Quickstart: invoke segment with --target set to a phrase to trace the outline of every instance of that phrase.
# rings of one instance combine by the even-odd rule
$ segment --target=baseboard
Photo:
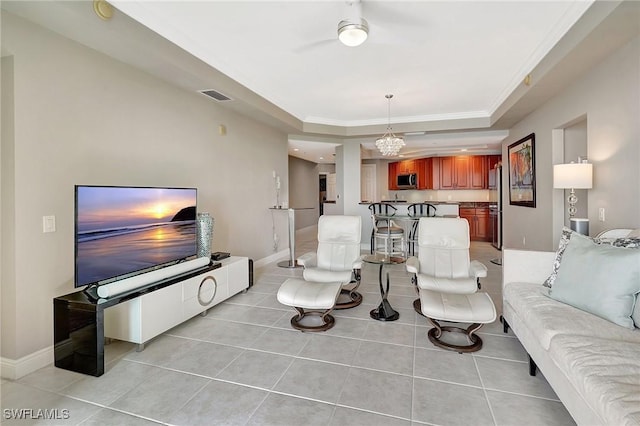
[[[254,262],[254,268],[259,268],[264,266],[270,263],[287,258],[288,260],[289,254],[289,250],[288,248],[286,249],[281,251],[273,254],[264,258],[258,260]]]
[[[54,350],[53,346],[50,346],[21,358],[17,360],[8,359],[4,357],[0,358],[0,376],[7,379],[16,380],[29,374],[39,369],[52,364],[54,359]]]

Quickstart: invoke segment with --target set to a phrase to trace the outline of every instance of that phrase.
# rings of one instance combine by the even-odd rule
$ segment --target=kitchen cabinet
[[[469,184],[468,189],[484,189],[488,188],[488,176],[487,161],[486,156],[470,156],[469,159],[469,181],[468,179]]]
[[[389,163],[388,164],[388,189],[391,190],[396,190],[398,189],[397,184],[397,175],[399,174],[398,170],[399,162],[391,162]]]
[[[406,160],[398,162],[398,174],[410,174],[417,173],[417,161],[419,160]]]
[[[406,160],[388,163],[388,190],[398,190],[397,183],[397,176],[404,174],[417,174],[417,184],[416,189],[433,189],[433,166],[432,168],[433,158],[422,158],[420,159]]]
[[[448,157],[434,157],[399,161],[388,163],[388,190],[397,190],[397,175],[416,173],[417,177],[417,189],[443,189],[447,190],[470,189],[487,189],[489,185],[489,164],[494,165],[502,157],[498,156],[452,156]],[[490,163],[488,157],[496,157]]]
[[[433,166],[433,158],[422,158],[424,159],[415,160],[419,163],[417,165],[418,185],[418,189],[434,189],[434,182],[433,175],[434,171]]]
[[[452,157],[439,157],[439,189],[469,189],[470,185],[469,172],[469,156],[456,156]]]
[[[459,216],[465,219],[469,222],[470,234],[470,239],[473,241],[491,241],[490,225],[489,208],[484,206],[476,206],[474,207],[460,207],[459,212]]]
[[[458,190],[465,189],[484,189],[488,188],[488,179],[487,156],[454,156],[450,157],[441,157],[437,159],[439,162],[439,189],[454,189]]]

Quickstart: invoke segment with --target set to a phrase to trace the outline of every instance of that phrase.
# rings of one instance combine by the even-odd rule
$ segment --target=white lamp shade
[[[562,164],[554,165],[553,180],[554,184],[554,188],[563,189],[588,189],[592,188],[592,163],[571,163],[569,164]]]

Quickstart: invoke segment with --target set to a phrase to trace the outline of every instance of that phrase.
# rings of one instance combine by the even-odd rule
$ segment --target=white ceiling
[[[365,157],[377,157],[373,141],[383,133],[388,121],[385,94],[392,93],[391,120],[395,133],[404,135],[408,146],[401,151],[406,156],[449,155],[465,148],[472,152],[497,152],[508,128],[633,34],[637,34],[638,7],[633,1],[620,8],[617,2],[595,2],[591,0],[479,1],[362,1],[362,15],[370,25],[369,39],[360,47],[344,47],[337,39],[337,22],[350,16],[354,7],[343,1],[320,0],[310,1],[210,1],[113,0],[116,9],[112,20],[102,21],[93,13],[92,2],[14,2],[3,0],[0,6],[77,41],[190,90],[215,89],[234,99],[222,105],[280,128],[290,135],[290,154],[316,162],[333,162],[334,147],[347,139],[361,142]],[[600,25],[610,14],[618,16],[606,26]],[[530,86],[522,82],[529,73],[533,76]]]
[[[394,122],[401,123],[449,118],[488,117],[567,31],[591,4],[587,1],[362,1],[362,15],[370,25],[369,39],[360,47],[346,47],[337,40],[337,23],[349,16],[353,7],[344,1],[148,1],[115,0],[112,4],[133,18],[283,109],[304,122],[348,127],[387,123],[387,102],[384,94],[394,94],[391,110]]]
[[[124,0],[113,2],[122,11],[305,123],[346,127],[385,125],[389,121],[386,94],[393,94],[390,111],[393,124],[470,119],[488,119],[592,3],[588,1],[367,1],[352,3],[341,1],[225,1],[173,2]],[[368,40],[359,47],[346,47],[337,40],[337,22],[359,13],[366,19],[370,28]],[[321,163],[334,162],[334,146],[297,137],[290,142],[290,155]],[[477,149],[496,152],[503,138],[487,137],[475,132],[476,140],[468,135],[461,139],[445,138],[459,149]],[[419,136],[406,138],[407,146],[403,151],[406,156],[456,152],[439,145],[435,150],[437,142]],[[371,142],[363,146],[370,157],[378,156],[371,137]]]

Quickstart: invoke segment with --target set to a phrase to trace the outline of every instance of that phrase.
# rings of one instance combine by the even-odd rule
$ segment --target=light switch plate
[[[55,232],[56,230],[55,216],[43,216],[43,233],[46,233]]]

